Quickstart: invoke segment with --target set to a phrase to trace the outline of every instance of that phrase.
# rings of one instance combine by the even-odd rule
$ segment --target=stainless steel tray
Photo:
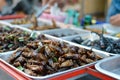
[[[5,61],[13,52],[12,52],[7,55],[4,56],[6,57],[2,56],[3,61],[2,59],[1,61],[2,61],[9,66],[20,73],[30,78],[37,80],[39,79],[40,80],[40,79],[44,80],[55,76],[69,72],[76,70],[81,69],[85,67],[89,66],[96,63],[96,62],[91,63],[86,65],[75,68],[71,69],[65,71],[59,72],[52,74],[44,76],[38,77],[31,76],[17,69]],[[71,45],[76,46],[81,48],[85,48],[79,45],[77,45],[73,43],[60,39],[52,36],[46,35],[45,34],[46,37],[52,40],[63,42],[65,42]],[[105,53],[95,52],[94,50],[94,52],[104,58],[109,57],[109,55],[103,54]]]
[[[48,25],[52,25],[52,24],[51,20],[47,20],[39,18],[36,20],[38,20],[38,24],[39,26]],[[56,24],[58,28],[66,28],[71,26],[69,25],[67,25],[56,21]],[[20,24],[18,25],[26,28],[31,28],[29,27],[33,26],[32,22],[31,24]],[[2,20],[9,23],[13,22],[14,19],[10,19],[12,20]],[[15,24],[13,25],[17,25],[19,24]]]
[[[90,38],[90,33],[87,33],[83,34],[74,35],[70,36],[64,37],[61,38],[68,41],[73,41],[71,40],[77,37],[81,37],[83,40]]]
[[[83,29],[72,28],[68,28],[70,29],[67,28],[65,29],[57,29],[49,30],[41,31],[41,33],[47,34],[57,37],[64,38],[64,37],[76,35],[80,34],[84,35],[82,34],[90,33],[90,31],[82,30]]]
[[[107,75],[120,80],[120,55],[118,56],[116,56],[102,60],[98,62],[95,66],[96,69],[100,72]]]
[[[120,28],[114,28],[117,26],[114,26],[108,23],[103,23],[105,24],[99,24],[87,26],[85,26],[89,29],[94,29],[102,31],[103,26],[108,35],[110,35],[114,37],[116,37],[115,34],[120,33]]]
[[[98,37],[96,36],[91,36],[91,33],[88,33],[84,34],[80,34],[66,37],[61,38],[63,39],[71,42],[73,40],[71,39],[77,38],[75,37],[80,37],[84,40],[88,39],[93,40]],[[102,53],[105,53],[111,55],[118,55],[120,54],[115,54],[107,52],[100,50],[98,50],[94,48],[86,46],[86,47],[91,48],[98,51]],[[104,34],[105,37],[110,38],[115,40],[120,39],[115,37],[114,37]],[[76,44],[80,45],[82,44],[74,43]],[[84,44],[83,46],[85,46]],[[75,42],[72,42],[73,43]]]
[[[34,25],[31,23],[27,23],[25,24],[13,24],[14,25],[18,25],[23,27],[28,28]],[[39,20],[39,23],[37,24],[42,25],[49,25],[51,24],[45,23],[44,22],[44,21]],[[11,24],[12,24],[12,23],[15,19],[12,19],[8,20],[2,20]],[[22,19],[18,19],[16,20],[20,20]]]
[[[68,41],[70,41],[75,38],[77,37],[81,37],[84,41],[86,39],[97,38],[97,36],[93,36],[92,38],[91,32],[87,32],[89,33],[75,35],[64,37],[61,38]],[[105,37],[114,39],[115,40],[119,39],[119,38],[108,35],[104,34]]]

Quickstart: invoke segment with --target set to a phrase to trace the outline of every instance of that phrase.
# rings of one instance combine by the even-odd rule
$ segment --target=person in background
[[[21,12],[20,13],[22,12],[26,14],[33,14],[35,12],[33,8],[35,6],[33,5],[35,1],[40,1],[40,5],[41,3],[43,7],[44,5],[49,4],[49,6],[47,10],[44,11],[49,13],[50,11],[51,6],[55,5],[54,4],[54,3],[58,3],[58,5],[61,9],[63,6],[63,4],[64,0],[0,0],[0,3],[2,1],[6,3],[8,3],[2,7],[1,8],[1,15],[4,15],[13,14],[17,12]],[[1,7],[3,4],[0,5]]]
[[[65,1],[66,0],[42,0],[42,6],[43,6],[47,4],[49,4],[49,6],[47,10],[45,10],[46,13],[50,13],[50,9],[56,2],[58,5],[58,7],[62,9],[64,7]]]
[[[116,26],[120,26],[120,0],[112,0],[110,7],[108,11],[107,18],[107,22],[111,23],[111,24]]]
[[[22,12],[26,14],[32,14],[34,11],[33,11],[33,7],[31,3],[32,0],[0,0],[0,9],[1,9],[1,15],[8,15],[8,14],[13,14],[17,12]],[[3,3],[1,3],[2,1]],[[5,5],[3,5],[4,3]],[[5,3],[6,3],[6,4]]]
[[[13,5],[15,3],[17,5],[13,8],[13,10],[15,13],[16,11],[23,11],[25,14],[32,14],[33,13],[33,8],[32,5],[30,3],[31,0],[13,0]],[[15,2],[16,2],[16,3]]]
[[[6,4],[6,0],[0,0],[0,12]]]

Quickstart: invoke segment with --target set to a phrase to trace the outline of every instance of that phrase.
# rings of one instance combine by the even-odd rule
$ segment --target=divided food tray
[[[105,24],[99,24],[87,26],[86,27],[91,30],[93,29],[94,31],[94,29],[100,31],[102,31],[103,26],[105,30],[105,32],[109,35],[110,35],[114,37],[118,37],[114,35],[116,35],[116,34],[120,33],[120,28],[116,28],[118,27],[112,25],[108,23],[103,23]]]
[[[90,33],[90,31],[83,30],[81,29],[74,28],[71,28],[67,29],[55,29],[51,30],[39,31],[42,33],[51,35],[57,37],[63,38],[69,36],[78,35],[79,34],[83,35],[87,33]]]
[[[63,37],[62,39],[69,41],[70,41],[75,38],[77,37],[81,37],[83,40],[87,39],[96,38],[96,36],[93,36],[92,38],[91,32],[89,32],[85,34],[80,34],[71,36]],[[105,37],[114,39],[115,40],[120,39],[115,37],[114,37],[104,34]]]
[[[34,25],[31,23],[27,23],[25,24],[14,24],[12,25],[17,25],[28,28]],[[52,23],[45,23],[44,21],[40,20],[39,20],[38,24],[39,26],[46,25],[50,25]],[[22,20],[20,19],[12,19],[8,20],[3,20],[3,21],[13,24],[11,23],[15,20]]]
[[[99,61],[96,65],[95,63],[95,68],[100,72],[107,75],[120,80],[120,54],[119,56],[116,56],[109,58]]]
[[[3,60],[2,61],[13,69],[17,71],[23,75],[24,75],[30,78],[38,80],[36,79],[47,79],[58,75],[70,72],[78,69],[82,69],[83,68],[91,65],[97,63],[95,62],[88,64],[86,64],[86,65],[75,68],[63,71],[54,73],[55,74],[52,74],[44,76],[37,77],[33,76],[31,76],[17,69],[5,61],[13,52],[9,53],[8,55],[4,55],[6,56],[5,58],[3,54],[2,58]],[[73,43],[60,39],[52,36],[46,35],[45,34],[46,38],[49,38],[51,40],[63,42],[67,43],[71,45],[76,46],[80,48],[86,48],[79,45],[77,45]],[[94,53],[104,58],[109,57],[109,55],[95,51],[92,52],[96,52]],[[90,49],[89,48],[89,50],[90,50]]]
[[[53,24],[51,19],[50,21],[48,20],[38,18],[37,20],[38,22],[39,27],[43,27],[44,25],[47,26],[52,25]],[[56,22],[57,28],[66,28],[70,26],[71,25],[67,25],[56,21],[55,24]],[[18,25],[23,27],[28,28],[32,27],[34,25],[31,23],[27,23],[29,24],[15,24],[13,25]],[[12,19],[10,20],[2,20],[9,23],[10,23],[14,21],[16,19]],[[17,19],[17,20],[21,20],[19,19]],[[37,29],[36,31],[38,31]],[[40,31],[41,31],[41,30],[40,29]]]
[[[72,42],[72,40],[78,37],[80,37],[84,40],[90,39],[88,40],[93,40],[97,38],[97,36],[92,36],[91,33],[88,33],[84,34],[80,34],[66,37],[61,38],[68,41],[69,41],[73,43],[75,42]],[[119,54],[115,54],[103,51],[104,50],[101,50],[91,47],[92,49],[97,50],[101,52],[103,52],[110,55],[117,55]],[[110,38],[114,40],[118,40],[119,38],[114,37],[104,34],[104,37]],[[90,46],[82,45],[87,47],[90,48]],[[74,43],[77,44],[79,43]],[[81,45],[83,44],[78,44]]]

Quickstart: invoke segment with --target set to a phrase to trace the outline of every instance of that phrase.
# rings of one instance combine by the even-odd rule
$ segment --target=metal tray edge
[[[105,59],[100,61],[99,62],[95,64],[95,68],[100,72],[109,76],[113,77],[117,79],[120,79],[120,76],[110,72],[102,69],[101,67],[100,69],[100,64],[106,61],[120,57],[120,54],[119,56],[115,56],[108,58]]]

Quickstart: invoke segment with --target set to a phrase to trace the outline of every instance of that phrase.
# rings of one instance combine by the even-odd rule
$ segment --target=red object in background
[[[0,20],[12,19],[23,18],[25,17],[25,15],[17,14],[19,15],[15,14],[17,15],[12,15],[0,16]]]

